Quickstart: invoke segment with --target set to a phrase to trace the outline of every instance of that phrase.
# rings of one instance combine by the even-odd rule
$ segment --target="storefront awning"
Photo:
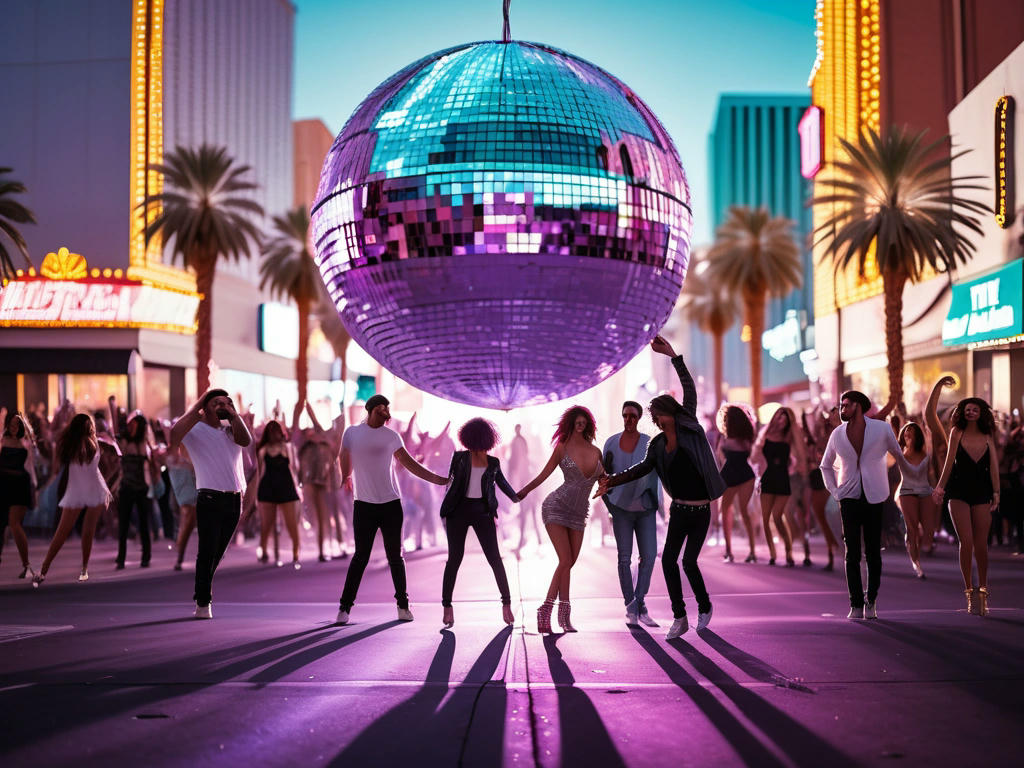
[[[0,352],[0,373],[12,374],[43,373],[83,373],[125,375],[129,372],[129,362],[134,351],[130,349],[34,348],[2,348]]]

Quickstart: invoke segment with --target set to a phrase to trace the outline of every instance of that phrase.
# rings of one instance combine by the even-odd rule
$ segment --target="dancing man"
[[[674,619],[666,639],[679,638],[688,628],[678,561],[682,549],[682,564],[698,604],[698,630],[706,628],[711,620],[712,606],[697,560],[710,524],[710,502],[722,496],[726,487],[705,432],[697,418],[696,385],[683,360],[660,335],[651,342],[652,349],[671,358],[682,386],[683,404],[666,394],[653,399],[649,408],[651,416],[662,432],[650,441],[644,460],[631,468],[600,480],[597,495],[604,495],[609,489],[638,479],[655,470],[672,499],[668,531],[662,555],[663,571],[673,610]]]
[[[626,608],[626,623],[633,626],[640,622],[648,626],[657,626],[656,622],[649,616],[644,599],[649,589],[657,552],[655,512],[661,510],[660,485],[656,474],[652,473],[642,479],[615,487],[602,498],[611,516],[617,551],[619,580]],[[623,431],[608,438],[604,445],[603,454],[605,471],[609,474],[625,470],[639,463],[646,454],[650,437],[636,429],[643,412],[640,404],[633,401],[625,401],[622,406]],[[632,548],[635,535],[639,556],[637,579],[634,585],[631,569]]]
[[[850,619],[877,618],[877,599],[881,575],[881,537],[884,501],[890,495],[885,454],[890,453],[903,471],[911,469],[904,457],[891,427],[883,420],[864,417],[871,407],[870,399],[859,391],[847,391],[840,397],[840,416],[842,423],[830,434],[820,466],[825,484],[831,495],[839,501],[846,552],[846,572],[851,609],[848,615]],[[867,594],[863,592],[860,565],[862,535],[868,574]],[[840,466],[841,481],[837,479],[836,466],[837,460]]]
[[[215,572],[230,542],[240,518],[242,494],[245,484],[243,468],[242,449],[251,444],[252,438],[245,421],[239,416],[228,393],[222,389],[210,389],[172,426],[168,450],[173,453],[179,443],[185,446],[192,461],[196,477],[196,525],[198,532],[194,598],[195,606],[194,616],[199,619],[212,619],[212,583]]]
[[[365,406],[368,414],[365,422],[348,428],[343,435],[341,454],[343,482],[354,476],[354,501],[353,522],[355,550],[348,569],[335,624],[347,624],[363,574],[369,559],[377,529],[381,530],[385,550],[393,581],[399,621],[411,621],[415,618],[409,608],[404,560],[402,554],[402,536],[403,510],[393,471],[392,459],[396,460],[413,475],[438,485],[447,485],[448,478],[434,473],[418,462],[408,453],[399,434],[385,425],[391,418],[388,399],[378,393],[368,399]]]

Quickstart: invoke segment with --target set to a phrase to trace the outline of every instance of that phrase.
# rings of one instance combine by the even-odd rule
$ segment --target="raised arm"
[[[533,490],[547,479],[554,470],[564,454],[565,448],[561,443],[556,445],[548,461],[538,476],[526,486],[518,492],[517,497],[521,502]]]
[[[933,447],[940,440],[944,447],[948,438],[937,413],[939,397],[943,388],[955,386],[955,380],[950,376],[943,376],[934,384],[925,408],[925,422],[932,434],[933,440]]]
[[[178,446],[184,437],[201,419],[201,406],[202,398],[199,399],[190,407],[188,411],[173,424],[170,433],[170,441],[168,449],[172,450]]]
[[[404,468],[417,477],[432,483],[440,485],[447,485],[447,478],[433,472],[426,467],[415,460],[403,446],[394,452],[394,457]]]
[[[307,400],[305,403],[305,409],[310,418],[314,428],[318,432],[322,432],[324,431],[321,426],[312,407],[311,403]]]
[[[304,405],[304,400],[300,396],[293,410],[292,420],[290,428],[293,434],[299,429],[299,422]]]
[[[945,487],[948,481],[962,435],[962,431],[954,427],[951,432],[942,471],[933,491],[933,499],[937,505],[941,505],[943,500]]]

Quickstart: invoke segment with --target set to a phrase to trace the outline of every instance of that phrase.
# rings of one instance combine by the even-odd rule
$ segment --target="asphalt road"
[[[89,583],[77,584],[78,540],[72,539],[39,589],[17,579],[16,554],[8,544],[0,571],[0,766],[212,765],[277,766],[707,766],[1000,765],[1020,757],[1024,667],[1024,558],[993,550],[990,577],[992,614],[983,618],[965,613],[955,550],[945,545],[925,563],[927,581],[915,580],[902,551],[886,551],[878,621],[849,621],[843,571],[720,562],[720,547],[707,546],[700,561],[716,608],[710,630],[665,641],[671,615],[658,562],[648,603],[660,628],[626,628],[612,549],[586,546],[573,575],[574,634],[538,636],[534,615],[554,565],[548,549],[534,549],[506,558],[518,623],[505,629],[491,573],[474,541],[469,547],[456,590],[456,625],[442,631],[439,594],[445,551],[427,550],[406,554],[414,623],[397,622],[390,577],[379,540],[348,626],[332,626],[348,561],[305,562],[301,570],[257,564],[253,546],[231,547],[214,585],[213,622],[191,618],[192,566],[176,574],[165,541],[156,542],[152,568],[113,571],[113,548],[102,541],[94,552]],[[32,541],[33,561],[40,561],[46,542]]]

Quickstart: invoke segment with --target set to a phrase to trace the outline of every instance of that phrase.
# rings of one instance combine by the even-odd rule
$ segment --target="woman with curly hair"
[[[719,443],[718,453],[722,463],[721,475],[726,485],[721,501],[722,523],[726,547],[723,561],[733,562],[732,545],[732,534],[733,516],[731,506],[735,501],[749,540],[749,553],[744,562],[751,563],[756,562],[754,533],[748,512],[748,506],[754,490],[755,474],[748,461],[755,437],[754,425],[744,409],[737,405],[726,403],[720,408],[716,418],[717,426],[724,439]]]
[[[775,565],[776,549],[771,530],[770,521],[774,519],[778,532],[784,541],[787,568],[795,566],[792,550],[792,536],[784,513],[792,492],[789,474],[791,456],[795,457],[797,467],[805,467],[804,442],[792,409],[781,406],[773,415],[755,443],[754,454],[762,458],[765,467],[760,484],[763,528],[770,552],[769,565]]]
[[[571,623],[570,584],[570,572],[580,553],[589,509],[589,495],[594,483],[605,474],[601,451],[593,444],[596,434],[596,422],[590,411],[582,406],[572,406],[562,414],[552,439],[554,449],[547,463],[539,475],[517,494],[520,502],[535,488],[545,481],[557,465],[562,469],[564,482],[544,499],[542,506],[542,520],[558,556],[558,564],[552,577],[544,602],[537,610],[538,632],[552,633],[550,621],[556,596],[559,600],[557,619],[565,632],[576,632]]]
[[[920,425],[913,421],[909,421],[901,427],[897,440],[910,467],[901,470],[901,482],[897,492],[897,499],[904,518],[906,530],[906,547],[915,575],[922,580],[926,577],[919,563],[923,528],[924,540],[929,541],[934,532],[935,508],[931,495],[933,490],[928,482],[928,476],[931,458],[925,448],[925,435]]]
[[[492,423],[482,418],[473,418],[463,424],[458,433],[459,440],[466,450],[454,452],[448,474],[450,481],[440,508],[440,513],[447,536],[449,552],[444,571],[442,589],[443,623],[447,628],[454,625],[452,599],[455,582],[464,554],[466,538],[469,528],[473,529],[495,578],[502,605],[503,622],[510,625],[514,623],[509,584],[498,546],[496,520],[498,506],[495,489],[496,484],[512,501],[518,501],[517,494],[502,473],[499,459],[488,454],[499,441],[498,432]]]
[[[38,588],[44,580],[50,565],[68,538],[82,510],[86,509],[82,530],[82,569],[77,581],[83,582],[89,579],[88,566],[96,525],[100,514],[109,502],[111,495],[99,469],[100,452],[92,417],[85,412],[74,416],[58,440],[56,455],[60,464],[66,467],[67,478],[65,491],[57,504],[61,513],[59,523],[39,572],[33,579],[33,586]]]
[[[973,613],[972,559],[977,561],[979,586],[978,590],[977,613],[983,617],[988,611],[987,568],[988,564],[987,541],[992,511],[1000,502],[998,467],[994,418],[990,407],[983,399],[972,397],[959,401],[951,416],[952,427],[942,473],[932,495],[935,504],[941,504],[944,497],[948,499],[950,511],[959,541],[960,562],[968,613]]]

